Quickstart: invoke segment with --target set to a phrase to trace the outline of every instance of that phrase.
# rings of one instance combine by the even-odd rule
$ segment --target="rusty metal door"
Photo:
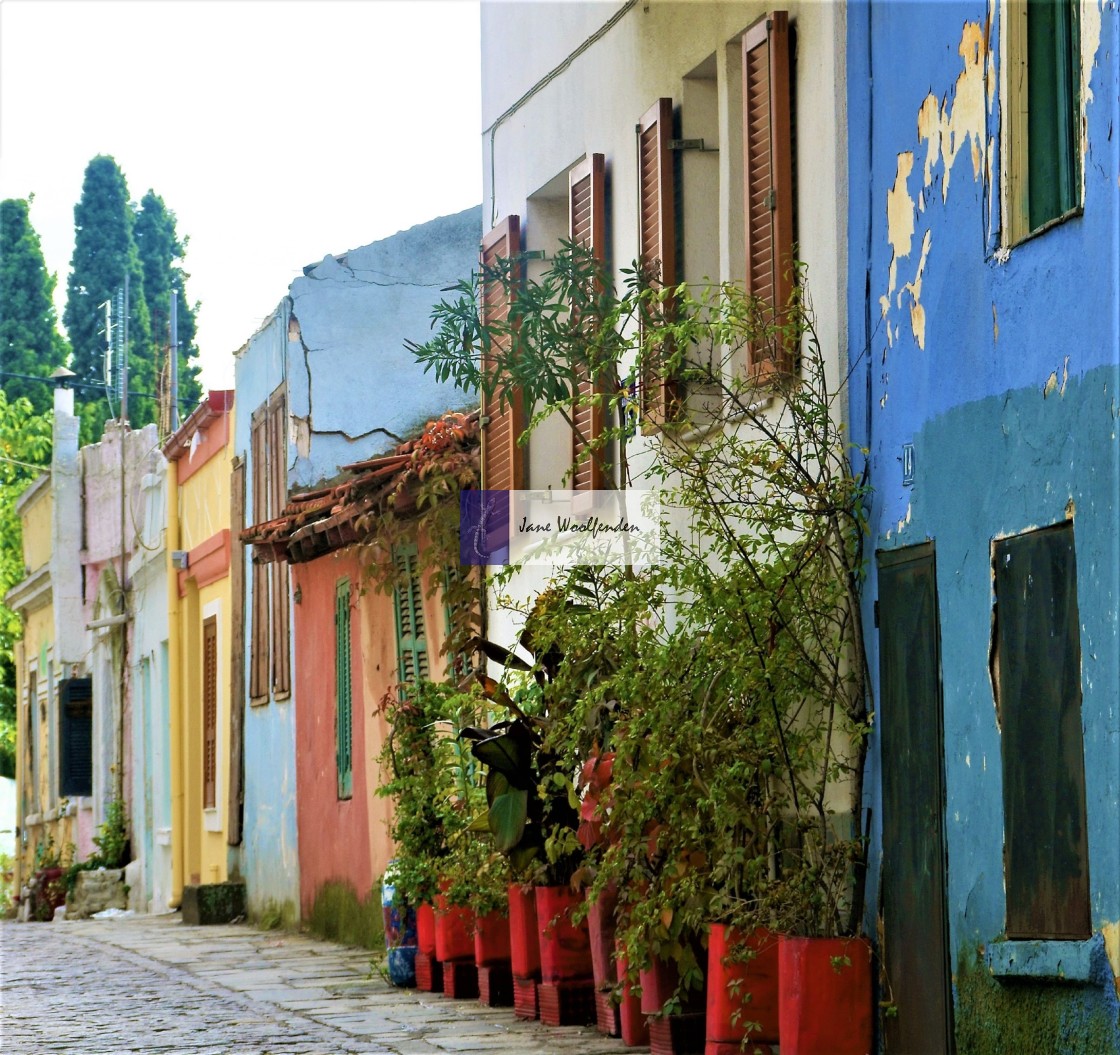
[[[954,1050],[946,899],[945,805],[939,625],[933,544],[879,552],[880,699],[878,709],[882,751],[883,801],[883,865],[881,887],[883,922],[884,1001],[889,1001],[882,1023],[885,1050],[894,1055],[950,1055]]]

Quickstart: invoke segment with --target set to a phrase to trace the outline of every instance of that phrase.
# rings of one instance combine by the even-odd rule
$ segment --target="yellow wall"
[[[189,550],[199,545],[229,525],[232,448],[227,444],[224,454],[216,455],[185,481],[179,490],[180,526],[180,549]]]
[[[173,903],[178,903],[183,886],[221,882],[228,878],[227,847],[230,745],[230,689],[232,642],[230,580],[228,574],[200,588],[192,577],[187,579],[185,596],[179,598],[177,569],[171,568],[170,614],[171,654],[171,732],[173,804]],[[180,485],[178,479],[186,458],[172,464],[168,549],[190,551],[229,527],[233,424],[231,414],[227,446]],[[218,697],[215,807],[204,809],[204,718],[202,709],[203,661],[203,622],[213,615],[218,621]]]
[[[53,495],[50,489],[46,489],[22,511],[21,518],[23,534],[23,549],[25,565],[32,571],[36,571],[48,562],[51,554]]]

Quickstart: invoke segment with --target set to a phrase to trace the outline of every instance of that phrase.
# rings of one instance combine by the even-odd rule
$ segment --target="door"
[[[885,1050],[896,1055],[947,1055],[954,1051],[946,899],[945,807],[939,625],[933,544],[878,553],[879,587],[880,700],[878,709],[881,732],[883,789],[883,864],[881,890],[884,934],[883,955],[887,986],[881,998],[893,1002],[893,1010],[882,1019]]]

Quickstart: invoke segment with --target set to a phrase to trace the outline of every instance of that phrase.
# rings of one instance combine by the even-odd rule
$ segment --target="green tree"
[[[8,376],[14,374],[46,377],[66,360],[67,346],[58,329],[53,297],[57,278],[46,269],[39,237],[29,219],[30,199],[6,199],[0,203],[0,368],[4,390],[10,400],[27,397],[36,412],[47,411],[51,405],[50,385]]]
[[[20,519],[16,511],[16,503],[21,493],[48,466],[51,446],[51,418],[49,414],[37,414],[27,397],[10,401],[4,391],[0,388],[0,600],[12,586],[24,578],[24,568]],[[14,776],[16,703],[15,670],[12,658],[14,643],[22,634],[20,618],[0,601],[0,775]]]
[[[202,394],[202,387],[199,381],[198,351],[195,341],[198,303],[192,304],[186,299],[185,286],[188,275],[181,266],[189,238],[180,239],[177,232],[175,214],[153,190],[149,190],[142,199],[137,210],[133,233],[143,271],[145,301],[147,305],[154,345],[159,351],[156,369],[162,369],[169,344],[170,302],[172,289],[178,289],[179,387],[180,414],[196,405]]]
[[[68,284],[68,296],[63,318],[73,351],[72,367],[79,382],[96,383],[104,380],[104,356],[106,347],[104,302],[113,299],[128,275],[130,284],[129,339],[129,420],[136,427],[155,420],[155,401],[148,397],[156,391],[156,370],[147,303],[144,298],[143,273],[133,237],[134,214],[130,205],[125,177],[112,157],[99,154],[86,167],[81,198],[75,209],[75,245]],[[115,396],[87,388],[78,388],[83,443],[99,440],[105,420],[120,413]],[[134,397],[131,392],[149,394]]]

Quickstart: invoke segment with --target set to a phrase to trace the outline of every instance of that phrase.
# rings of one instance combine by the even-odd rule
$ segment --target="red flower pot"
[[[640,970],[639,975],[641,990],[641,1009],[644,1015],[653,1015],[660,1013],[663,1007],[674,994],[679,980],[679,974],[676,964],[671,961],[665,961],[655,957],[651,962],[649,967]]]
[[[592,965],[589,933],[586,920],[576,927],[571,921],[572,913],[581,898],[568,887],[539,887],[535,890],[540,946],[541,973],[544,982],[558,982],[592,977]]]
[[[613,887],[607,887],[597,898],[589,900],[588,927],[589,931],[593,976],[597,989],[612,988],[617,980],[617,974],[615,964],[615,933],[616,929],[615,912],[617,901],[617,890]]]
[[[512,971],[515,977],[526,979],[538,976],[541,968],[540,953],[540,942],[534,889],[517,884],[511,884],[508,889],[509,907],[509,922]]]
[[[590,849],[602,841],[602,823],[599,817],[599,804],[606,797],[611,780],[615,756],[615,752],[606,752],[599,756],[591,756],[582,766],[580,783],[582,794],[579,813],[580,819],[577,831],[577,837],[584,849]]]
[[[436,958],[442,962],[467,959],[473,962],[474,956],[474,937],[475,921],[474,914],[469,908],[449,905],[445,896],[441,894],[436,896],[435,913],[435,934]]]
[[[747,1023],[757,1023],[760,1028],[750,1030],[749,1041],[773,1044],[779,1041],[778,980],[778,936],[760,928],[747,938],[721,924],[711,926],[709,942],[706,1027],[707,1055],[720,1055],[722,1045],[734,1045],[736,1050],[747,1032]],[[745,945],[755,953],[751,959],[740,962],[725,962],[732,950]]]
[[[647,1046],[649,1042],[649,1034],[648,1019],[642,1012],[640,999],[632,993],[629,982],[624,981],[622,985],[621,1001],[619,1006],[622,1040],[625,1045],[633,1047]],[[617,949],[617,974],[619,978],[625,979],[627,972],[627,960],[620,946]]]
[[[508,964],[511,958],[511,934],[508,914],[496,911],[476,919],[474,938],[474,956],[476,965],[480,967],[504,963]]]
[[[779,944],[779,1027],[782,1055],[867,1055],[872,1049],[871,945],[863,938],[822,939],[781,936]]]
[[[417,946],[418,952],[433,957],[436,953],[436,933],[435,916],[433,906],[428,903],[423,903],[416,908]]]

